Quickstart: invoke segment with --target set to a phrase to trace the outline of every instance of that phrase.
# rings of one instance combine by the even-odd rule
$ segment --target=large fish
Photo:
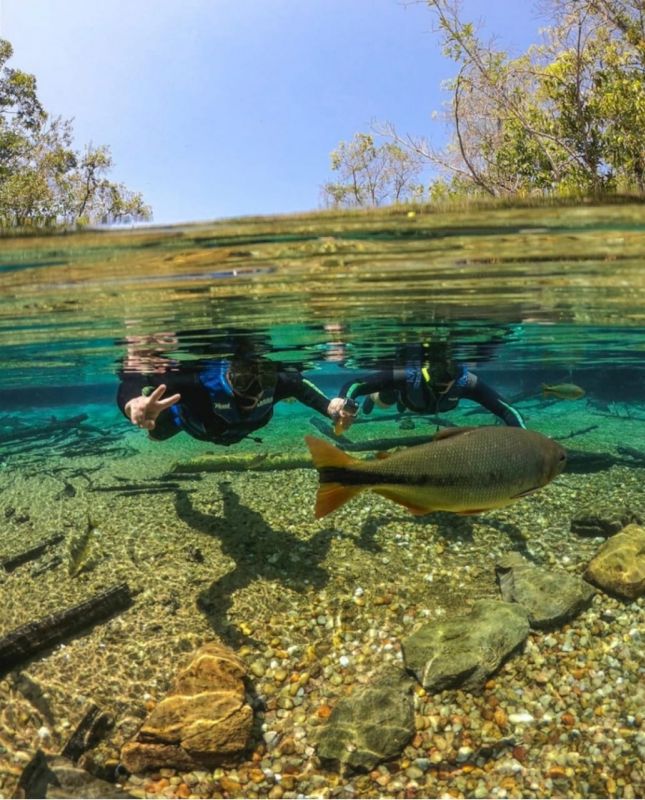
[[[562,399],[566,399],[573,400],[581,398],[585,395],[585,390],[576,384],[568,383],[562,383],[564,384],[550,385],[542,384],[542,391],[545,396],[550,395]]]
[[[405,507],[414,514],[421,515],[436,511],[449,511],[464,514],[472,514],[506,506],[549,483],[563,470],[566,464],[566,452],[558,443],[538,433],[515,427],[485,427],[445,428],[428,443],[411,447],[371,460],[355,459],[329,443],[312,436],[305,437],[320,479],[315,512],[317,518],[325,516],[362,491],[371,490]]]

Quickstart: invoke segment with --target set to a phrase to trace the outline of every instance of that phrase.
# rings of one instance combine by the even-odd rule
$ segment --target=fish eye
[[[566,457],[566,453],[561,453],[559,457],[559,461],[561,462],[566,460],[567,456]]]

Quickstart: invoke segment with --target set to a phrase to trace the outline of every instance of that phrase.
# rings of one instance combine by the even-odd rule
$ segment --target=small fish
[[[268,452],[256,454],[253,458],[252,457],[246,466],[247,469],[252,470],[256,468],[266,461],[268,457]]]
[[[577,385],[570,383],[564,383],[562,384],[550,385],[542,384],[542,391],[544,395],[548,395],[563,399],[573,400],[582,398],[585,394],[585,390]]]
[[[362,491],[371,490],[405,507],[416,516],[436,511],[448,511],[464,514],[473,514],[506,506],[549,483],[563,470],[566,464],[566,452],[558,443],[538,433],[514,427],[485,426],[472,428],[451,428],[443,430],[431,441],[388,454],[381,454],[376,460],[361,460],[353,458],[331,444],[312,436],[305,437],[320,479],[314,515],[320,518],[333,511]]]

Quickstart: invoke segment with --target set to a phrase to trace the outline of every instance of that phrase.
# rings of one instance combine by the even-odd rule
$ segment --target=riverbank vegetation
[[[645,128],[645,17],[642,0],[544,0],[541,7],[550,24],[541,31],[542,42],[516,58],[485,41],[472,23],[462,20],[457,0],[426,0],[441,34],[445,54],[455,62],[457,73],[449,85],[450,97],[443,117],[451,133],[446,147],[436,147],[428,137],[400,131],[395,122],[384,122],[354,136],[351,142],[341,142],[330,158],[336,179],[322,186],[323,201],[330,207],[376,206],[390,203],[459,200],[466,198],[596,198],[619,193],[645,195],[645,151],[642,132]],[[420,179],[428,171],[431,176],[429,184]]]
[[[88,145],[81,151],[74,148],[72,122],[48,113],[38,99],[36,77],[6,65],[14,53],[9,41],[0,39],[0,229],[10,230],[77,227],[90,224],[148,220],[153,214],[140,195],[106,178],[113,166],[109,147]]]

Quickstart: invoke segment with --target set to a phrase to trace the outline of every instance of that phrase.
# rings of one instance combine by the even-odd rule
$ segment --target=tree
[[[645,158],[641,132],[645,129],[645,17],[642,0],[544,0],[552,24],[544,31],[544,42],[515,59],[481,39],[472,23],[461,21],[457,0],[427,0],[442,33],[445,53],[457,63],[458,74],[450,84],[451,98],[447,119],[452,130],[452,140],[446,148],[435,148],[423,137],[399,134],[393,123],[382,124],[376,131],[437,169],[441,177],[430,194],[454,192],[498,196],[540,193],[596,193],[617,188],[644,190]]]
[[[603,121],[603,145],[607,160],[613,170],[614,177],[618,185],[628,189],[633,183],[641,192],[645,192],[645,147],[643,143],[643,131],[645,127],[645,7],[642,0],[587,0],[583,5],[597,22],[596,58],[598,66],[595,75],[593,107],[597,117]],[[566,0],[564,7],[572,4],[574,0]]]
[[[323,196],[327,204],[333,207],[374,207],[389,203],[404,203],[420,197],[424,188],[417,183],[423,164],[418,155],[392,142],[376,145],[372,136],[364,133],[357,133],[350,143],[341,142],[331,155],[331,167],[339,176],[339,181],[326,183],[322,188]]]
[[[111,182],[106,177],[113,165],[109,148],[87,146],[82,153],[74,149],[71,121],[49,116],[37,98],[35,76],[5,66],[13,53],[10,43],[0,39],[0,227],[43,227],[61,224],[72,225],[151,219],[151,211],[140,194],[129,191],[125,186]]]

